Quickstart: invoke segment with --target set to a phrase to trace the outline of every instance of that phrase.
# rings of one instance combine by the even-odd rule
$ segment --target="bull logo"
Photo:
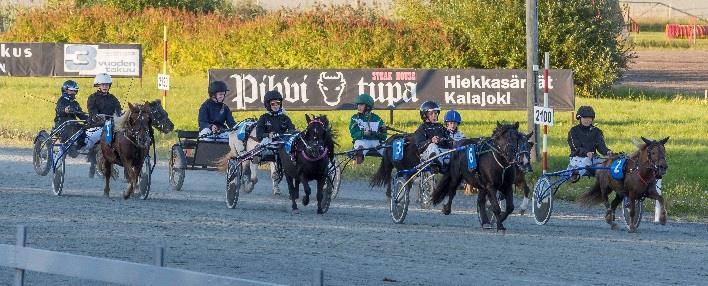
[[[327,105],[331,106],[335,106],[339,104],[342,95],[346,87],[346,81],[342,72],[335,72],[334,75],[330,74],[326,72],[321,72],[317,83],[320,91],[323,96],[324,101]]]

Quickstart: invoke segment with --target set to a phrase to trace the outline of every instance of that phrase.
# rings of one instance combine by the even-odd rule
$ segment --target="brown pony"
[[[591,188],[579,197],[577,201],[584,206],[591,206],[602,202],[607,209],[605,219],[612,229],[616,229],[618,224],[614,223],[615,215],[615,210],[625,197],[629,199],[630,218],[629,232],[635,232],[637,228],[636,202],[645,197],[657,200],[661,204],[660,224],[666,225],[666,214],[664,198],[656,190],[656,180],[662,178],[668,168],[665,156],[665,143],[669,140],[669,136],[659,141],[649,140],[641,136],[644,143],[637,146],[638,150],[628,158],[622,170],[625,175],[623,180],[614,180],[609,169],[613,161],[619,156],[614,156],[606,160],[601,165],[607,169],[600,169],[596,171],[596,182]],[[613,191],[617,194],[612,202],[608,204],[608,196]]]
[[[148,104],[142,105],[133,105],[129,103],[129,109],[122,116],[115,118],[114,122],[115,130],[111,147],[105,141],[105,133],[101,137],[100,146],[103,158],[102,164],[98,165],[105,178],[104,196],[109,197],[110,188],[109,183],[110,179],[116,176],[113,164],[125,167],[124,173],[128,182],[128,188],[123,194],[123,198],[126,199],[132,195],[137,184],[145,158],[148,154],[150,146],[152,142],[151,133],[150,107]]]

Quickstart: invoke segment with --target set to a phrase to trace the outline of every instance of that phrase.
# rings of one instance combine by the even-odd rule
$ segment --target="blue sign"
[[[624,166],[626,162],[626,157],[621,157],[612,162],[610,171],[613,178],[613,179],[618,180],[623,180],[624,178]]]
[[[403,138],[399,138],[394,140],[392,144],[393,160],[396,161],[400,161],[402,158],[403,160],[405,139]]]
[[[466,151],[468,167],[469,170],[476,170],[477,164],[476,152],[476,148],[474,144],[471,144],[466,147]]]

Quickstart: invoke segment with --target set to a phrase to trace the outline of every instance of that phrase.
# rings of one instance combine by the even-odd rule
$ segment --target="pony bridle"
[[[652,143],[654,144],[649,144],[647,147],[647,159],[651,166],[646,168],[651,169],[654,174],[657,178],[661,178],[663,175],[661,171],[665,172],[667,168],[663,166],[658,166],[657,163],[662,159],[660,158],[656,161],[652,159],[651,152],[654,148],[658,148],[658,143]]]
[[[148,116],[147,123],[149,120],[149,114],[144,114],[142,108],[139,108],[137,117],[135,121],[136,125],[130,127],[130,134],[135,141],[129,137],[125,136],[131,143],[138,147],[143,148],[148,148],[151,144],[151,139],[149,130],[150,126],[145,126],[145,116]]]
[[[497,163],[503,168],[508,168],[508,166],[515,165],[519,160],[521,153],[517,145],[519,144],[512,144],[511,143],[512,136],[509,128],[501,132],[506,133],[507,139],[506,143],[505,148],[501,148],[496,143],[495,139],[502,135],[501,134],[490,137],[492,143],[488,145],[492,148],[492,152]],[[503,166],[496,157],[496,153],[502,156],[502,158],[506,160],[508,165],[507,166]],[[510,148],[513,152],[513,154],[511,157],[508,153],[512,153],[512,152],[502,152],[502,150],[509,150]],[[518,143],[518,140],[514,142]],[[508,158],[512,157],[513,159]]]
[[[308,144],[306,140],[302,136],[298,136],[304,145],[305,149],[300,151],[303,157],[308,161],[317,161],[322,159],[327,156],[329,151],[327,147],[321,145],[324,144]],[[325,123],[318,119],[312,119],[308,124],[308,129],[305,132],[305,138],[310,131],[309,127],[315,124],[320,124],[325,130],[326,128]],[[313,150],[318,151],[320,155],[314,155]],[[310,142],[313,143],[320,143],[318,142]]]
[[[149,117],[152,124],[152,126],[156,127],[158,129],[163,132],[166,130],[166,122],[167,117],[162,115],[157,109],[154,109],[149,107]]]
[[[524,162],[523,158],[528,158],[530,164],[530,148],[528,147],[529,143],[528,141],[524,140],[523,139],[521,145],[519,148],[517,153],[516,154],[515,159],[517,166],[518,166],[523,170],[524,170],[523,166],[527,163],[525,162]]]

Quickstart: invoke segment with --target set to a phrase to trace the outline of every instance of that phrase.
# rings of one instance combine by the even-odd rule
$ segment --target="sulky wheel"
[[[404,222],[407,213],[410,200],[409,195],[410,188],[410,184],[406,184],[406,177],[401,175],[396,175],[392,180],[392,188],[391,203],[390,210],[391,216],[394,222],[400,224]]]
[[[46,131],[42,130],[37,134],[34,140],[33,157],[33,164],[35,171],[38,175],[43,176],[47,175],[51,167],[51,159],[52,155],[51,144],[48,139],[49,139],[49,135]]]
[[[185,175],[186,163],[186,156],[181,146],[176,144],[172,147],[168,173],[169,173],[169,184],[170,190],[175,191],[181,191],[184,180]]]
[[[553,207],[553,192],[550,180],[547,176],[543,176],[535,183],[534,190],[532,196],[532,210],[533,214],[536,224],[541,225],[545,225],[550,219]]]

